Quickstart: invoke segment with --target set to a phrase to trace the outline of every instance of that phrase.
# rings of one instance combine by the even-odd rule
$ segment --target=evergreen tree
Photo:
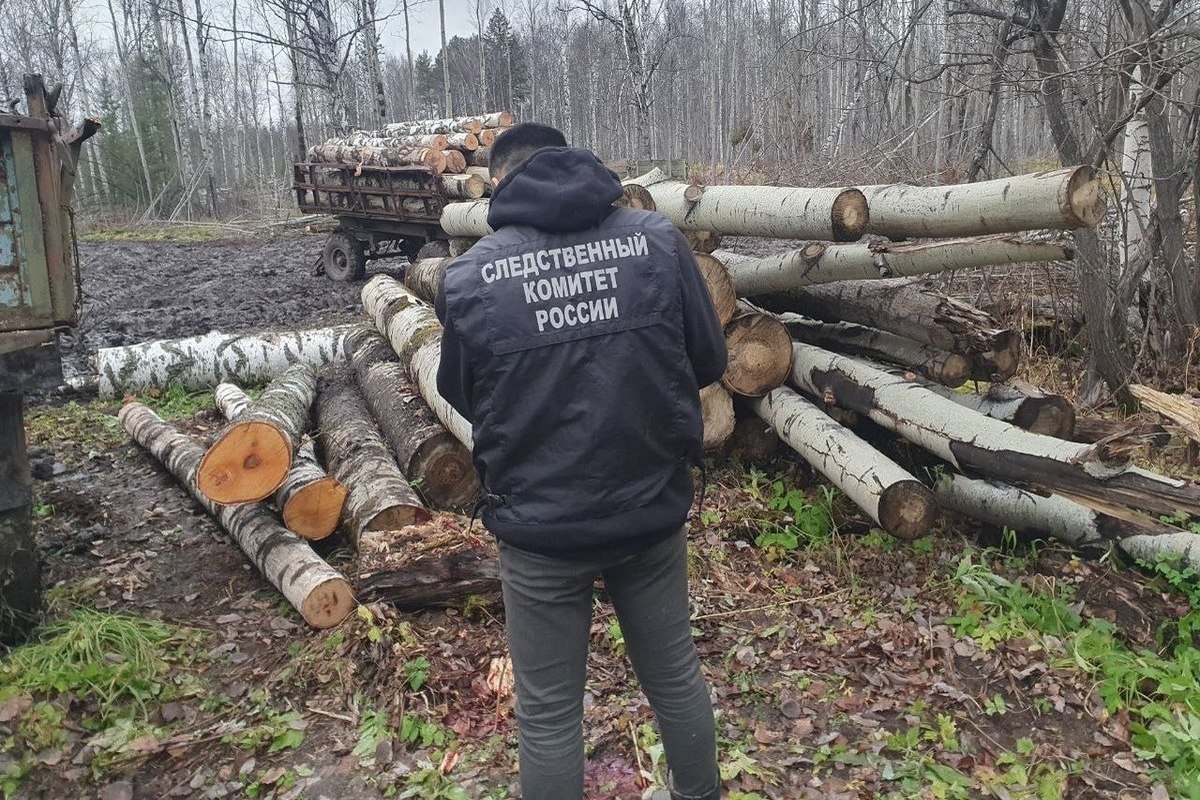
[[[484,38],[489,88],[487,102],[491,109],[510,109],[528,97],[530,80],[528,64],[525,53],[511,24],[503,11],[498,9],[490,16]]]

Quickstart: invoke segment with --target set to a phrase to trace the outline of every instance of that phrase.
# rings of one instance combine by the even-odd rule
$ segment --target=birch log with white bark
[[[899,538],[912,539],[927,534],[936,519],[936,505],[929,490],[907,472],[790,388],[781,387],[751,402],[756,414],[774,428],[780,438],[833,483],[885,530]]]
[[[441,326],[432,308],[423,302],[398,281],[385,275],[377,275],[364,285],[361,296],[365,312],[376,328],[388,340],[422,396],[445,427],[469,450],[473,447],[471,424],[458,413],[437,391],[436,375],[440,357]]]
[[[792,293],[767,295],[761,299],[761,305],[773,311],[794,311],[809,317],[830,322],[849,322],[876,328],[950,352],[971,357],[973,377],[980,380],[1005,380],[1015,373],[1021,353],[1020,335],[1014,330],[1001,328],[999,322],[989,314],[909,278],[872,281],[851,281],[809,286]]]
[[[463,152],[457,150],[449,149],[442,152],[445,166],[442,171],[451,173],[460,174],[464,173],[469,165]]]
[[[108,399],[127,393],[136,393],[176,386],[187,389],[208,389],[226,380],[245,385],[260,384],[277,377],[295,364],[305,364],[317,368],[342,358],[344,336],[350,325],[321,329],[241,334],[226,334],[215,331],[199,336],[173,340],[161,340],[123,347],[101,348],[96,357],[99,396]]]
[[[394,137],[382,137],[372,136],[370,131],[359,131],[343,137],[331,137],[322,144],[329,146],[412,149],[413,148],[425,148],[438,151],[443,151],[449,147],[447,137],[441,134]]]
[[[1200,486],[1130,466],[1125,462],[1106,460],[1103,448],[1081,445],[1025,431],[1011,424],[965,410],[962,406],[907,380],[838,354],[800,343],[795,344],[792,379],[803,392],[862,415],[952,464],[963,473],[992,477],[1009,483],[1044,487],[1103,510],[1126,507],[1158,515],[1200,513]]]
[[[651,172],[625,182],[645,186],[652,196],[658,212],[664,214],[678,229],[711,231],[719,234],[794,239],[816,239],[838,241],[856,241],[867,229],[870,214],[864,194],[857,189],[813,189],[786,187],[717,185],[704,187],[672,180],[656,168]]]
[[[947,238],[1044,229],[1073,229],[1094,227],[1104,215],[1105,203],[1094,169],[1089,166],[1079,166],[974,183],[946,186],[877,185],[860,187],[870,207],[870,220],[864,232],[893,238]]]
[[[308,624],[318,628],[332,627],[346,617],[355,606],[353,592],[344,577],[313,552],[307,543],[283,527],[265,505],[254,503],[232,506],[221,506],[211,502],[196,487],[196,474],[204,451],[200,445],[162,420],[146,406],[136,403],[124,405],[118,415],[120,423],[133,439],[160,462],[209,514],[213,516],[237,543],[266,579],[297,609]]]
[[[793,338],[804,343],[892,364],[916,371],[933,381],[951,387],[960,386],[968,379],[971,365],[968,357],[942,350],[889,332],[851,323],[826,323],[789,312],[777,315]]]
[[[307,438],[296,451],[290,468],[283,482],[274,494],[275,505],[288,528],[306,540],[319,540],[328,537],[335,531],[340,520],[347,493],[345,487],[328,474],[317,458],[312,440]],[[253,408],[253,402],[236,384],[222,383],[214,391],[214,400],[217,407],[228,420],[235,421],[245,412]]]
[[[446,430],[413,387],[389,342],[367,323],[347,336],[346,343],[347,356],[355,371],[361,391],[401,470],[411,483],[419,485],[421,493],[432,505],[444,508],[465,508],[478,494],[479,486],[469,450]]]
[[[332,473],[349,491],[345,509],[351,537],[356,546],[373,533],[398,530],[429,520],[430,514],[397,466],[347,366],[339,365],[327,369],[322,376],[316,403],[318,438]]]
[[[244,408],[239,402],[238,412],[220,432],[203,457],[196,476],[197,489],[214,502],[224,504],[256,502],[272,495],[283,483],[291,467],[294,452],[309,424],[309,412],[316,390],[316,378],[313,369],[305,364],[297,364],[270,383],[257,401]]]
[[[423,301],[431,305],[435,305],[447,265],[454,259],[450,258],[428,258],[419,260],[406,267],[404,275],[404,285],[412,292]]]
[[[1039,495],[1009,485],[988,480],[972,479],[946,472],[936,478],[933,487],[934,497],[943,508],[995,526],[1021,532],[1046,535],[1080,548],[1107,548],[1110,541],[1130,557],[1152,562],[1164,557],[1180,560],[1193,569],[1200,570],[1200,535],[1146,518],[1142,520],[1114,517],[1058,495]]]
[[[471,200],[483,197],[488,184],[483,179],[476,175],[467,173],[468,174],[442,174],[441,179],[443,190],[448,197]]]
[[[847,280],[868,280],[925,275],[990,265],[1070,260],[1074,253],[1069,247],[1048,243],[1025,242],[1008,236],[998,236],[907,244],[811,242],[803,247],[759,258],[722,250],[713,253],[728,269],[738,294],[746,297],[794,290],[804,286]]]
[[[446,159],[442,151],[419,147],[405,148],[384,148],[335,145],[316,145],[308,149],[309,160],[316,163],[325,163],[358,166],[423,166],[438,174],[442,173],[446,168]]]
[[[475,151],[480,145],[479,139],[474,133],[466,132],[460,132],[447,135],[446,139],[447,143],[447,147],[442,149],[456,149],[468,151]]]
[[[475,117],[467,116],[397,122],[385,125],[382,130],[389,135],[449,134],[463,132],[477,133],[482,130],[489,115]]]
[[[487,222],[488,211],[490,206],[486,199],[481,199],[468,202],[452,203],[445,205],[440,220],[441,227],[449,236],[480,238],[494,232]]]

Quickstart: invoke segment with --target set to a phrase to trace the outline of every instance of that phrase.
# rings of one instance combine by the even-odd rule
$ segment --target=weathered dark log
[[[939,385],[923,384],[926,388],[963,406],[990,417],[1010,423],[1031,432],[1070,440],[1075,424],[1075,408],[1068,399],[1060,395],[1049,394],[1029,385],[991,384],[984,393],[956,392]]]
[[[766,296],[760,299],[761,306],[773,311],[794,311],[808,317],[829,322],[849,322],[881,329],[946,351],[967,356],[988,374],[976,379],[996,381],[1006,380],[1014,374],[1019,361],[1021,344],[1018,332],[1001,327],[999,322],[984,312],[931,288],[907,279],[870,281],[849,281],[810,286],[801,291]]]
[[[368,324],[351,331],[346,338],[346,354],[354,369],[367,404],[404,475],[433,506],[453,509],[464,508],[474,500],[480,488],[468,449],[445,429],[410,382],[391,345]]]
[[[970,358],[946,351],[889,332],[851,323],[826,323],[789,312],[785,312],[779,316],[793,338],[804,343],[885,362],[916,371],[933,381],[951,387],[961,386],[968,378],[970,371]]]
[[[764,421],[756,415],[737,419],[732,433],[725,445],[724,452],[727,457],[749,464],[758,464],[769,460],[777,456],[780,450],[781,440],[769,423]]]
[[[397,530],[429,520],[430,514],[401,472],[386,445],[347,366],[340,365],[327,368],[322,377],[316,403],[319,441],[332,474],[349,490],[346,508],[349,533],[357,546],[378,532]]]
[[[1077,416],[1070,440],[1079,443],[1098,445],[1113,457],[1129,458],[1136,454],[1148,455],[1164,447],[1171,442],[1172,434],[1159,424],[1140,422],[1136,423],[1095,417]]]
[[[427,524],[406,529],[402,543],[376,541],[366,544],[360,556],[358,590],[363,602],[383,601],[407,611],[430,607],[458,604],[473,595],[495,596],[499,591],[499,567],[495,540],[477,527],[473,533],[461,519],[440,514]]]

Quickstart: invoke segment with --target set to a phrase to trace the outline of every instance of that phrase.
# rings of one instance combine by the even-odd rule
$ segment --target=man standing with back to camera
[[[589,150],[568,148],[561,131],[531,122],[507,130],[492,146],[490,168],[494,190],[487,221],[495,231],[448,267],[436,309],[444,327],[437,389],[473,425],[475,465],[484,488],[482,520],[498,540],[507,634],[515,674],[521,781],[524,800],[574,800],[583,796],[584,764],[582,717],[594,580],[601,576],[617,614],[632,664],[657,718],[668,764],[672,798],[714,800],[720,797],[713,710],[690,631],[686,568],[686,520],[694,494],[691,466],[700,460],[702,428],[698,389],[722,376],[727,357],[721,328],[687,242],[661,214],[611,207],[623,192],[617,178]]]

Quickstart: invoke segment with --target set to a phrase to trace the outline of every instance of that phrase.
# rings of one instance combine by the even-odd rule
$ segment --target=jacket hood
[[[508,225],[528,225],[547,232],[569,232],[590,229],[603,221],[613,210],[612,203],[623,194],[619,179],[589,149],[557,147],[540,149],[505,177],[494,190],[488,214],[488,225],[497,230]]]

